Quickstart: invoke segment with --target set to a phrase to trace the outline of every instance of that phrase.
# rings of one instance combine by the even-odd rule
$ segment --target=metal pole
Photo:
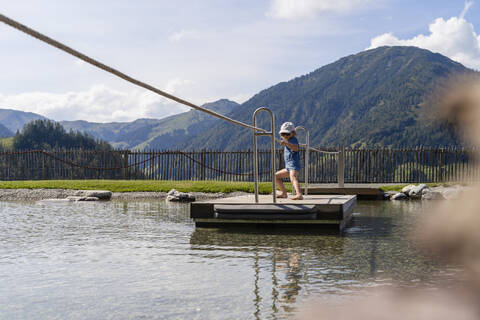
[[[266,111],[270,114],[271,120],[271,132],[263,132],[255,130],[254,131],[254,178],[255,203],[259,203],[258,194],[258,161],[257,138],[259,136],[265,136],[263,135],[271,136],[272,141],[271,148],[271,168],[273,199],[273,203],[276,203],[276,183],[275,176],[276,170],[275,159],[276,155],[275,148],[275,132],[274,134],[275,126],[274,115],[267,107],[261,107],[256,109],[253,115],[253,126],[256,127],[256,118],[257,114],[261,111]]]
[[[273,113],[271,113],[271,134],[272,132],[271,139],[271,163],[272,191],[272,197],[273,203],[276,203],[276,158],[275,137],[275,122]]]
[[[305,185],[304,189],[305,191],[305,195],[308,195],[308,191],[309,171],[309,132],[306,128],[302,126],[299,126],[295,128],[296,131],[300,130],[304,130],[305,132],[306,138],[306,142],[305,161],[305,180],[304,185]]]
[[[344,181],[345,161],[345,150],[344,146],[340,146],[338,156],[338,167],[337,171],[338,179],[338,187],[340,188],[344,188]]]
[[[253,139],[253,143],[254,171],[254,185],[255,203],[259,203],[258,194],[258,160],[257,139],[257,132],[258,131],[254,130]],[[258,109],[254,112],[253,119],[253,123],[255,127],[256,124],[256,116]]]

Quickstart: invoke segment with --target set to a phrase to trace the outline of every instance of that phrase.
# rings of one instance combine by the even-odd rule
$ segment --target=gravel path
[[[0,189],[0,201],[35,201],[47,199],[64,199],[70,196],[74,196],[78,190],[58,189]],[[112,196],[112,200],[151,200],[156,199],[163,200],[167,197],[167,192],[114,192]],[[194,192],[190,194],[193,194],[197,200],[203,200],[220,198],[243,195],[248,194],[243,192],[221,193],[208,193]]]

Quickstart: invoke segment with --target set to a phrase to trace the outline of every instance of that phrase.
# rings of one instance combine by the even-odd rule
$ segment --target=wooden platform
[[[343,188],[339,188],[337,184],[310,184],[308,190],[309,195],[319,195],[317,194],[331,195],[335,194],[340,195],[356,195],[358,200],[384,200],[384,192],[379,188],[386,184],[345,184]],[[304,194],[304,188],[301,188]]]
[[[304,196],[304,200],[277,199],[277,203],[273,203],[271,195],[260,195],[258,205],[254,200],[254,195],[243,196],[211,200],[203,202],[194,202],[190,204],[190,215],[197,227],[229,227],[250,226],[255,225],[291,227],[310,228],[329,227],[341,232],[350,220],[352,212],[356,204],[356,195],[312,195]]]

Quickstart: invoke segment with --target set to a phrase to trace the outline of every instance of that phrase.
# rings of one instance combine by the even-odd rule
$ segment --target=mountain
[[[425,115],[432,113],[428,100],[434,88],[452,74],[474,72],[442,55],[414,47],[381,47],[348,56],[314,71],[286,82],[282,82],[260,92],[241,105],[225,99],[202,105],[244,123],[252,123],[252,115],[255,109],[262,106],[270,108],[276,116],[276,133],[283,122],[290,121],[309,129],[311,145],[318,146],[386,147],[446,146],[459,144],[452,130],[448,125],[436,122]],[[106,140],[116,148],[145,149],[173,149],[190,150],[209,149],[242,150],[252,148],[252,130],[240,127],[195,110],[161,119],[139,119],[132,122],[95,123],[84,121],[61,121],[65,129],[87,133],[98,139]],[[40,115],[12,110],[0,109],[0,122],[13,132],[22,128],[24,124],[36,119],[47,119]],[[258,118],[260,127],[268,129],[267,115],[262,113]],[[267,138],[260,137],[260,147],[267,146]]]
[[[2,124],[0,122],[0,138],[4,138],[13,136],[15,134],[12,131]]]
[[[22,129],[24,125],[34,120],[40,119],[45,121],[47,118],[41,115],[35,113],[29,112],[25,112],[16,110],[8,109],[0,109],[0,123],[9,129],[12,133],[12,135],[18,130]]]
[[[116,148],[143,149],[176,149],[179,144],[184,142],[209,129],[217,119],[200,111],[190,110],[190,111],[164,118],[159,120],[155,119],[140,119],[130,122],[97,123],[84,121],[62,121],[60,122],[67,131],[71,129],[75,131],[80,131],[89,134],[98,139],[106,140]],[[203,107],[217,112],[223,114],[230,114],[238,105],[237,103],[226,99],[222,99],[211,103],[204,104]]]
[[[452,130],[446,125],[437,123],[432,120],[424,120],[423,114],[428,114],[430,106],[426,103],[435,86],[452,74],[470,72],[472,71],[442,55],[414,47],[381,47],[345,57],[333,63],[320,68],[308,74],[286,82],[282,82],[258,93],[233,111],[229,116],[246,123],[252,123],[252,115],[255,109],[261,106],[265,106],[271,109],[276,117],[276,133],[283,122],[290,121],[297,125],[302,125],[309,129],[311,145],[320,146],[336,146],[340,144],[357,147],[401,147],[451,145],[459,144]],[[181,149],[212,149],[239,150],[252,148],[252,131],[224,121],[218,120],[209,130],[182,144]],[[267,115],[259,115],[259,126],[268,129],[270,125]],[[264,147],[267,139],[262,137]]]

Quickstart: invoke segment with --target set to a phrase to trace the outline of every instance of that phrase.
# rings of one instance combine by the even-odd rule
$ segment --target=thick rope
[[[0,15],[0,21],[39,40],[42,41],[94,66],[123,79],[133,84],[141,87],[174,101],[192,108],[206,113],[229,122],[254,130],[262,132],[267,132],[267,130],[260,128],[235,120],[213,111],[194,104],[190,102],[172,95],[148,84],[131,77],[84,54],[49,37],[1,14]],[[328,153],[314,148],[310,148],[311,150],[319,152]],[[276,138],[274,138],[278,142],[282,141],[280,139]]]
[[[257,130],[263,132],[267,131],[264,129],[255,127],[227,117],[211,110],[201,107],[163,91],[148,84],[133,78],[123,73],[69,47],[49,37],[26,26],[1,14],[0,15],[0,21],[31,36],[59,49],[84,61],[90,64],[125,80],[131,83],[156,93],[169,99],[219,118],[233,123],[253,130]]]

